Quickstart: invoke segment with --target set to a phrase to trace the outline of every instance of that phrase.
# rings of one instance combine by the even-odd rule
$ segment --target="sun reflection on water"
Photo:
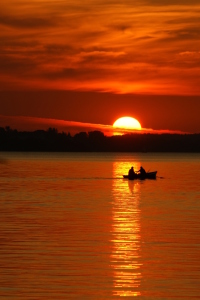
[[[138,207],[140,198],[140,187],[139,182],[129,181],[121,179],[123,180],[113,180],[113,196],[114,196],[112,217],[113,221],[112,226],[112,237],[113,235],[112,244],[113,244],[111,258],[111,263],[113,270],[113,294],[116,296],[140,296],[140,284],[141,276],[139,259],[140,257],[140,211]],[[134,169],[138,170],[140,166],[139,164],[133,164],[121,162],[114,162],[113,167],[113,178],[119,178],[123,174],[127,174],[128,169],[133,165]]]

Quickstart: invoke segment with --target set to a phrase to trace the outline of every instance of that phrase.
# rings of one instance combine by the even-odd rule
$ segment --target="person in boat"
[[[130,170],[129,171],[128,175],[131,177],[133,177],[135,174],[133,166],[132,166]]]
[[[139,171],[142,176],[145,176],[146,174],[146,173],[145,169],[141,166]]]

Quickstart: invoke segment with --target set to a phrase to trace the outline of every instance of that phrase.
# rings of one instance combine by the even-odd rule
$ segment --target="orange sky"
[[[37,117],[58,118],[72,120],[71,115],[61,116],[64,110],[77,101],[85,100],[85,109],[92,106],[91,102],[97,103],[105,98],[112,103],[113,99],[121,102],[121,108],[109,117],[99,119],[99,114],[105,115],[103,111],[98,111],[95,119],[95,110],[91,110],[91,116],[88,112],[88,119],[81,116],[77,106],[74,114],[73,121],[79,121],[109,124],[117,118],[125,105],[130,106],[128,102],[132,100],[131,115],[144,123],[143,127],[150,128],[154,126],[164,129],[185,130],[196,132],[200,132],[200,125],[196,117],[192,116],[191,104],[195,115],[200,109],[199,105],[200,97],[200,5],[199,0],[146,0],[130,1],[102,0],[72,1],[60,0],[56,1],[50,0],[1,0],[0,9],[0,39],[1,43],[0,54],[0,115],[19,115],[21,106],[21,115]],[[158,118],[157,123],[153,122],[148,123],[151,118],[147,115],[147,107],[137,108],[137,99],[152,103],[153,118]],[[166,107],[170,106],[169,112],[173,115],[175,108],[177,115],[170,125],[169,115],[159,116]],[[48,113],[43,109],[32,116],[35,106],[45,106]],[[28,94],[26,99],[19,93],[25,90]],[[50,91],[57,91],[53,101]],[[60,96],[59,91],[66,91],[66,96]],[[46,104],[50,100],[51,112]],[[159,98],[163,105],[156,105]],[[168,118],[168,125],[161,122]],[[68,98],[70,90],[75,92]],[[33,99],[27,106],[25,102]],[[184,110],[180,106],[183,101]],[[61,102],[60,113],[58,106]],[[9,102],[11,110],[7,108]],[[47,91],[45,95],[41,91]]]

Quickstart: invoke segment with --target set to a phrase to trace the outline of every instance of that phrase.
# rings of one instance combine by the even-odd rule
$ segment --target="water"
[[[0,299],[118,299],[122,297],[129,299],[200,299],[200,294],[200,217],[200,154],[114,154],[98,153],[84,154],[0,153]],[[141,165],[147,170],[158,170],[158,180],[130,181],[122,179],[122,175],[133,165],[137,171]]]

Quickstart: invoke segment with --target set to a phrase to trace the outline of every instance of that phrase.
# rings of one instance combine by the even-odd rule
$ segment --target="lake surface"
[[[118,299],[122,297],[129,299],[200,299],[200,154],[179,154],[85,153],[0,153],[0,299]],[[157,180],[131,181],[122,179],[122,174],[126,174],[133,164],[136,171],[142,165],[146,170],[159,171]]]

